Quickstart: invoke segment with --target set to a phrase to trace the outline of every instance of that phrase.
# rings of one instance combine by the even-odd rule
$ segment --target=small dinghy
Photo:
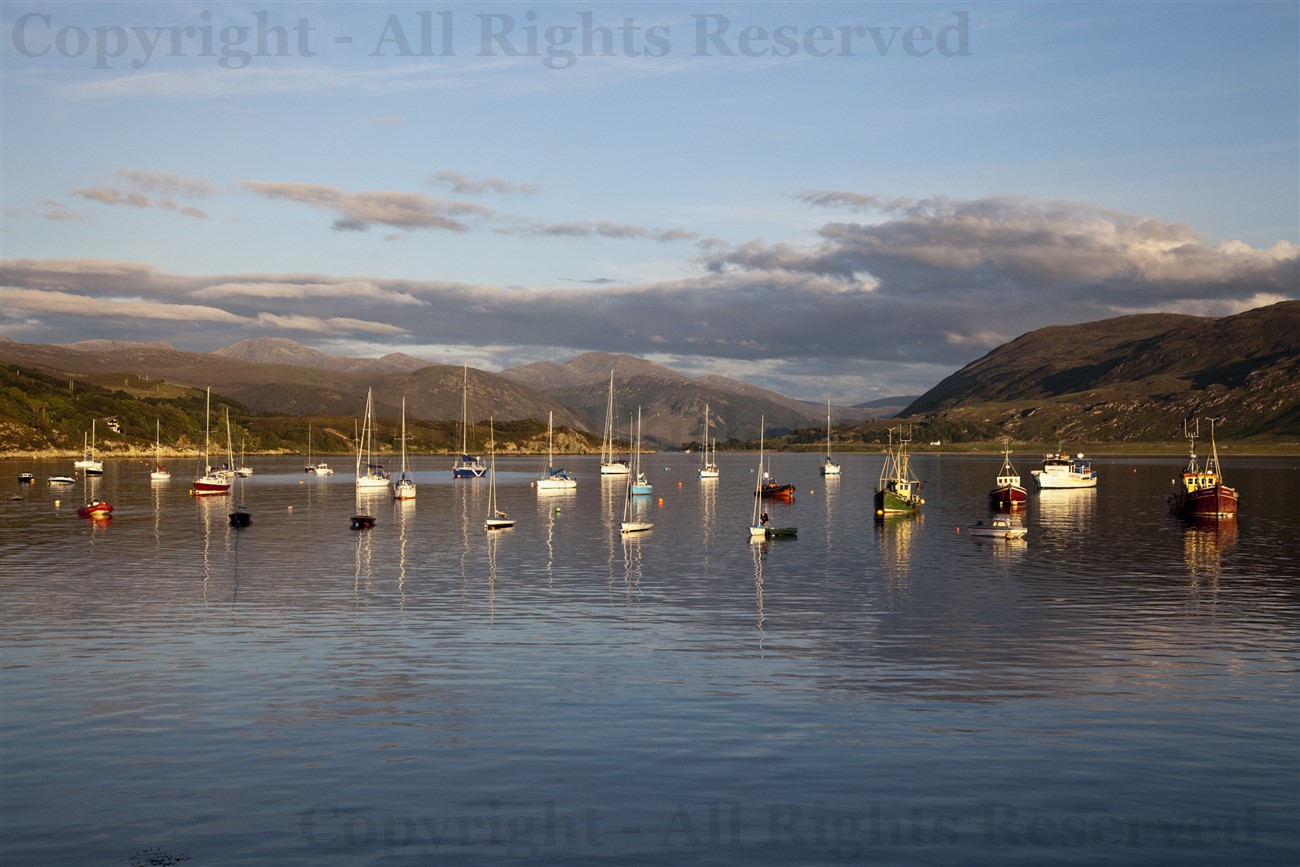
[[[244,528],[251,525],[251,514],[241,504],[236,510],[229,514],[229,520],[230,526],[238,528]]]
[[[353,515],[351,518],[351,529],[356,530],[370,529],[374,527],[375,523],[375,517],[368,515]]]
[[[108,502],[96,500],[78,508],[77,512],[80,517],[87,518],[102,518],[109,517],[114,509]]]

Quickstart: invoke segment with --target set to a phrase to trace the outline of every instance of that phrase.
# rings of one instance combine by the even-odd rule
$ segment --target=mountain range
[[[1300,301],[1286,301],[1220,318],[1172,314],[1133,315],[1077,325],[1049,327],[1033,331],[995,349],[940,382],[901,412],[904,417],[993,424],[1012,439],[1053,442],[1059,439],[1110,442],[1152,441],[1177,437],[1184,417],[1221,418],[1220,434],[1225,437],[1300,437]]]
[[[190,400],[204,386],[247,411],[287,418],[357,416],[372,389],[378,415],[396,419],[404,396],[411,419],[459,423],[466,381],[471,422],[546,419],[598,439],[604,429],[609,381],[612,370],[618,407],[617,430],[626,433],[639,406],[646,440],[660,448],[698,440],[707,404],[711,426],[721,441],[756,439],[760,417],[766,419],[768,437],[791,431],[790,443],[813,444],[824,430],[826,405],[802,401],[721,376],[692,377],[634,356],[590,352],[564,363],[538,362],[493,373],[425,361],[399,352],[376,359],[331,356],[285,338],[244,340],[211,353],[182,352],[163,342],[87,341],[69,346],[22,344],[0,337],[0,361],[26,376],[19,390],[49,388],[48,383],[104,387],[126,400]],[[1293,440],[1300,436],[1300,301],[1287,301],[1218,319],[1177,314],[1146,314],[1036,330],[996,348],[916,398],[893,398],[832,410],[837,439],[846,445],[878,442],[887,424],[878,417],[895,414],[921,429],[921,441],[985,440],[1007,435],[1020,442],[1145,442],[1176,440],[1183,417],[1217,417],[1221,437]],[[77,412],[64,397],[51,394],[0,402],[0,449],[36,442],[71,443],[53,415]]]
[[[588,352],[564,364],[534,363],[496,373],[428,362],[397,352],[376,360],[330,356],[285,338],[246,340],[210,353],[182,352],[163,342],[89,341],[68,346],[24,344],[0,338],[0,361],[68,379],[112,388],[120,386],[141,396],[164,393],[164,386],[204,389],[209,383],[215,393],[255,412],[294,415],[358,415],[369,390],[373,391],[377,415],[396,417],[404,395],[411,418],[431,420],[461,419],[463,388],[467,388],[471,422],[554,417],[555,424],[600,436],[604,428],[610,370],[614,371],[618,410],[617,429],[626,433],[638,405],[643,415],[643,435],[650,442],[675,446],[701,435],[706,402],[718,438],[757,438],[759,419],[766,418],[769,429],[792,429],[824,422],[826,408],[722,377],[708,376],[692,379],[670,368],[626,355]],[[866,407],[837,407],[836,418],[856,422],[888,411]],[[890,399],[885,406],[895,408],[903,400]]]

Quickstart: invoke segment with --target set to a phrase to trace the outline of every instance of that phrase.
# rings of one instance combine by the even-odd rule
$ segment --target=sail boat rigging
[[[640,515],[631,513],[634,496],[640,493],[650,493],[650,487],[644,476],[640,471],[641,435],[640,412],[639,407],[635,443],[633,449],[633,456],[634,465],[633,470],[628,476],[627,493],[625,497],[623,518],[621,524],[621,532],[625,534],[648,531],[653,527],[653,523],[642,520]],[[639,486],[644,486],[644,491],[638,490]]]
[[[794,537],[797,533],[797,528],[793,527],[777,528],[769,525],[769,517],[765,511],[760,512],[762,501],[766,495],[766,491],[776,484],[763,469],[765,438],[765,417],[761,417],[760,426],[760,447],[758,468],[756,474],[756,487],[750,529],[750,540],[773,537]],[[794,500],[792,495],[789,499]]]
[[[698,478],[702,480],[720,478],[720,473],[716,463],[716,434],[713,443],[712,457],[710,454],[709,419],[709,406],[706,401],[704,417],[703,452],[702,465],[698,472]]]
[[[487,531],[506,529],[515,525],[515,520],[508,518],[506,512],[499,510],[497,505],[496,486],[495,453],[494,419],[490,417],[490,427],[489,436],[491,453],[489,475],[489,487],[488,510],[484,525]]]
[[[467,362],[463,367],[462,414],[462,430],[461,453],[459,458],[453,466],[453,478],[481,478],[487,471],[487,467],[478,456],[468,454],[468,385]]]
[[[155,457],[155,463],[150,475],[152,481],[170,480],[171,476],[171,471],[160,461],[160,420],[156,418]]]
[[[104,471],[102,461],[95,459],[95,418],[92,417],[92,426],[88,445],[86,445],[85,436],[83,432],[83,459],[75,462],[74,467],[83,470],[86,475],[102,475]]]
[[[204,437],[204,445],[201,460],[202,475],[194,480],[192,490],[195,495],[202,495],[225,494],[229,493],[233,482],[233,477],[229,472],[222,470],[216,470],[211,466],[209,454],[210,444],[210,386],[206,390]]]
[[[841,473],[841,469],[840,465],[834,462],[831,451],[831,410],[830,399],[828,395],[827,404],[827,429],[826,452],[823,464],[820,471],[822,476],[838,477]]]
[[[565,468],[555,468],[553,458],[553,411],[548,414],[548,453],[547,466],[543,476],[533,483],[538,491],[550,491],[576,488],[577,482],[568,472]]]
[[[768,517],[765,511],[760,514],[761,488],[763,477],[763,460],[765,425],[765,417],[761,417],[760,424],[760,446],[758,464],[756,471],[756,484],[750,529],[751,540],[758,538],[765,539],[768,533]]]
[[[630,470],[629,461],[621,458],[616,458],[614,452],[615,441],[614,430],[615,412],[614,389],[614,372],[611,368],[607,404],[607,409],[601,457],[600,472],[602,476],[610,476],[627,475]]]
[[[409,470],[407,462],[406,449],[406,399],[403,395],[402,404],[401,433],[401,451],[400,478],[394,483],[393,494],[395,499],[404,500],[414,499],[416,495],[416,484],[408,474]]]
[[[391,480],[391,474],[384,471],[383,465],[374,463],[373,452],[373,441],[374,429],[372,389],[368,389],[364,420],[361,433],[358,442],[356,476],[356,488],[361,489],[374,489],[388,487]],[[362,456],[363,450],[365,455],[365,473],[362,472]]]
[[[633,451],[633,459],[629,488],[631,495],[650,495],[653,491],[653,487],[641,467],[641,408],[638,407],[636,430],[636,439]]]

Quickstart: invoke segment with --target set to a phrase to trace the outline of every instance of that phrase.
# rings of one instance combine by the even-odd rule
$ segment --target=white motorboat
[[[1045,489],[1096,488],[1098,479],[1092,468],[1089,460],[1081,452],[1072,458],[1069,454],[1049,453],[1045,455],[1042,468],[1033,470],[1031,474],[1040,490]]]
[[[1027,529],[1018,520],[1003,516],[997,516],[988,521],[979,520],[974,526],[969,527],[967,531],[969,535],[977,537],[996,538],[1011,540],[1022,539],[1027,535]]]

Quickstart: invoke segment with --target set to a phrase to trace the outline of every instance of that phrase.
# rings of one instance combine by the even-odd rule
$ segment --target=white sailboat
[[[487,471],[487,467],[478,456],[468,455],[468,405],[467,401],[468,389],[467,365],[465,363],[462,396],[462,432],[461,453],[459,458],[453,466],[453,478],[481,478]]]
[[[831,410],[830,399],[828,395],[827,406],[827,433],[826,452],[823,464],[820,471],[822,476],[831,476],[838,477],[841,473],[841,469],[840,465],[834,462],[831,451]]]
[[[85,435],[83,432],[83,459],[74,462],[74,468],[83,470],[86,475],[103,475],[103,462],[95,459],[95,420],[93,417],[88,447],[86,443]]]
[[[615,413],[614,390],[614,372],[611,368],[607,405],[607,411],[601,457],[600,470],[601,476],[620,476],[627,475],[630,470],[629,461],[615,456],[615,444],[614,429]]]
[[[373,451],[373,403],[372,390],[368,389],[366,406],[362,430],[357,445],[356,474],[356,489],[371,490],[388,487],[391,480],[391,474],[384,471],[383,466],[374,462]],[[362,458],[363,451],[365,456],[365,464],[363,473]]]
[[[698,478],[702,480],[720,478],[720,473],[716,463],[716,435],[713,442],[712,455],[710,453],[709,422],[709,406],[706,401],[704,420],[703,455],[701,467],[698,472]]]
[[[638,409],[638,422],[635,442],[633,448],[633,472],[629,473],[621,530],[623,534],[637,533],[649,530],[653,527],[653,523],[643,521],[640,514],[633,514],[633,505],[634,497],[638,492],[638,487],[642,485],[646,488],[645,493],[649,493],[649,485],[644,476],[640,471],[640,452],[641,448],[640,433],[640,413]]]
[[[245,438],[241,438],[241,455],[239,464],[234,470],[235,474],[241,477],[247,477],[253,475],[253,469],[246,464],[245,457]]]
[[[548,454],[547,465],[544,475],[533,483],[538,491],[546,491],[563,490],[576,488],[578,482],[563,468],[555,468],[553,458],[553,411],[548,416]]]
[[[416,486],[414,480],[408,476],[409,471],[406,453],[406,402],[404,395],[402,401],[401,437],[401,454],[400,477],[393,485],[393,495],[395,499],[404,500],[414,499],[416,495]]]
[[[638,408],[635,443],[633,453],[632,466],[629,481],[629,490],[632,495],[642,496],[652,494],[653,486],[641,468],[641,407]]]
[[[192,482],[192,490],[195,495],[209,495],[228,494],[233,484],[233,476],[222,470],[215,469],[211,466],[209,454],[210,444],[210,385],[207,389],[205,405],[204,445],[201,463],[202,474]]]
[[[515,520],[509,519],[506,513],[498,509],[496,491],[494,419],[490,418],[490,433],[491,463],[489,471],[489,487],[488,510],[484,525],[487,531],[506,529],[515,525]]]
[[[156,418],[155,459],[155,463],[150,475],[151,481],[159,481],[170,480],[172,475],[169,469],[160,461],[160,420]]]
[[[760,516],[761,500],[761,486],[764,478],[763,467],[763,460],[765,425],[765,417],[761,417],[760,424],[760,447],[758,465],[755,473],[756,479],[756,484],[750,530],[751,541],[755,539],[764,539],[768,536],[767,515],[764,511]]]

